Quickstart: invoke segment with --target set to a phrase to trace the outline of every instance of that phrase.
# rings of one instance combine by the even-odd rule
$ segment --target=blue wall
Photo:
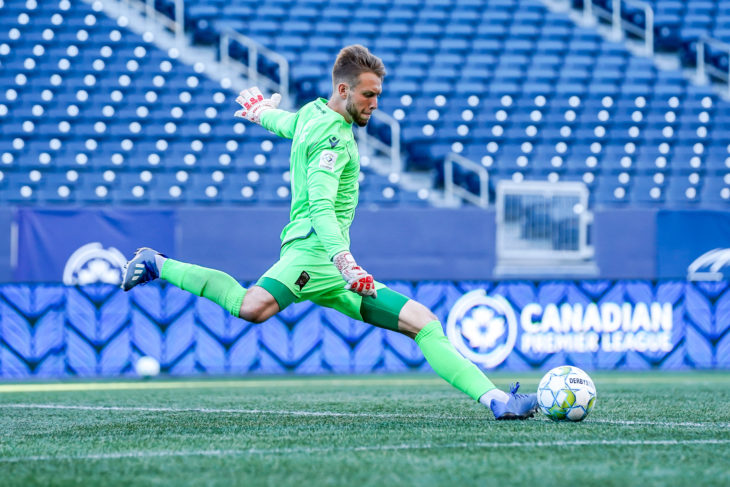
[[[256,280],[278,257],[280,231],[288,220],[288,208],[179,208],[166,210],[105,208],[87,209],[0,209],[0,231],[7,237],[0,239],[0,282],[60,282],[65,264],[74,250],[90,242],[99,241],[106,248],[112,247],[129,257],[139,245],[151,246],[178,259],[224,270],[242,280]],[[493,210],[465,209],[363,209],[358,210],[351,232],[353,252],[360,263],[380,280],[492,280],[495,263],[495,215]],[[719,211],[688,211],[607,209],[595,212],[592,238],[601,279],[684,279],[688,265],[703,253],[716,247],[730,247],[730,213]],[[11,224],[14,220],[17,224],[19,241],[17,267],[11,268]]]

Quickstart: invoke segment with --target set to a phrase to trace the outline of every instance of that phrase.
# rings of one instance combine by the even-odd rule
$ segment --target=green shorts
[[[351,291],[344,289],[345,283],[340,273],[328,257],[327,253],[315,234],[303,239],[293,240],[282,247],[280,259],[258,280],[257,285],[267,290],[276,300],[281,311],[291,303],[309,300],[318,305],[334,309],[352,318],[385,328],[398,331],[398,315],[409,298],[388,288],[383,284],[376,281],[377,298],[363,297]]]

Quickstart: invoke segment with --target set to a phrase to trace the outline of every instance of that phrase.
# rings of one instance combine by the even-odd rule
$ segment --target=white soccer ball
[[[539,384],[537,394],[538,404],[541,412],[551,419],[558,421],[566,420],[571,421],[581,421],[588,415],[595,405],[596,397],[596,388],[590,377],[578,367],[566,365],[554,368],[543,377]]]
[[[135,370],[138,375],[142,377],[153,377],[158,375],[160,371],[160,365],[158,361],[154,358],[149,356],[144,356],[137,360],[135,364]]]

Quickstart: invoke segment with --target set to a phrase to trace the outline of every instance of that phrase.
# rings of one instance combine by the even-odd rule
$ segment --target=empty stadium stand
[[[233,119],[235,94],[201,74],[201,67],[180,63],[175,52],[160,51],[149,36],[142,37],[126,29],[124,20],[117,21],[102,14],[98,5],[91,6],[80,1],[0,1],[0,202],[17,205],[72,204],[179,205],[251,204],[288,205],[289,144],[261,128]],[[395,183],[365,167],[362,176],[362,201],[385,205],[399,204],[402,192]],[[426,194],[404,196],[405,204],[424,205]]]
[[[400,122],[408,169],[435,171],[437,184],[442,184],[442,158],[455,151],[488,169],[492,191],[498,180],[584,181],[598,206],[727,206],[730,201],[730,107],[710,85],[695,86],[681,70],[659,70],[651,58],[634,56],[623,43],[607,42],[595,28],[577,25],[566,13],[551,12],[538,0],[274,0],[186,1],[186,22],[192,39],[201,44],[214,44],[223,30],[233,28],[287,57],[298,102],[330,94],[329,68],[340,47],[361,42],[383,58],[389,71],[380,107]],[[75,0],[0,0],[0,201],[9,204],[122,204],[129,205],[288,204],[288,144],[260,128],[232,120],[234,94],[202,74],[202,69],[179,62],[174,52],[165,52],[100,12],[100,8]],[[679,1],[655,0],[657,46],[691,53],[693,42],[705,34],[729,41],[730,1]],[[399,187],[397,179],[365,168],[361,183],[362,201],[378,205],[426,205],[428,192],[411,193]],[[456,180],[467,187],[477,184],[472,174],[458,171]],[[624,15],[641,24],[640,11],[626,7]],[[172,12],[172,3],[157,0],[157,9]],[[233,47],[231,56],[244,56]]]

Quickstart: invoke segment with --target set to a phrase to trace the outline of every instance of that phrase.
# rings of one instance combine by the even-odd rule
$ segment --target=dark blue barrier
[[[694,261],[707,252],[716,249],[730,249],[730,213],[726,211],[695,210],[691,211],[665,211],[658,211],[656,244],[657,252],[657,274],[659,278],[674,279],[687,277],[688,268]],[[714,262],[709,262],[706,267],[711,267]],[[726,266],[720,265],[720,269]]]
[[[0,378],[80,376],[110,376],[130,374],[135,360],[145,354],[159,359],[165,372],[172,374],[213,374],[367,372],[429,369],[415,343],[402,335],[353,321],[331,310],[304,303],[293,305],[260,326],[232,318],[211,302],[171,287],[153,284],[125,293],[113,286],[0,285]],[[730,287],[727,282],[695,284],[680,282],[604,281],[588,282],[463,282],[390,283],[395,289],[424,303],[441,319],[450,338],[463,353],[485,367],[516,371],[548,368],[567,363],[587,369],[659,369],[730,368]]]
[[[64,282],[68,284],[88,283],[94,271],[103,272],[92,260],[103,260],[111,267],[129,257],[138,246],[149,246],[180,260],[223,270],[241,280],[255,280],[279,258],[280,232],[289,220],[288,208],[189,208],[170,210],[113,209],[69,210],[49,210],[26,208],[16,211],[15,221],[19,230],[18,245],[20,258],[12,276],[16,282]],[[352,250],[359,262],[379,279],[489,279],[494,267],[494,213],[475,209],[456,210],[428,209],[369,210],[360,209],[351,230]],[[64,280],[64,269],[71,278]],[[4,260],[10,262],[9,249]]]
[[[278,257],[281,230],[288,220],[288,208],[181,208],[168,210],[138,209],[42,209],[24,208],[15,210],[14,219],[17,231],[11,229],[11,209],[0,210],[0,229],[10,237],[0,240],[0,281],[84,283],[109,271],[90,258],[101,255],[112,270],[139,246],[150,246],[181,260],[224,270],[242,280],[256,280]],[[363,208],[358,210],[351,232],[353,253],[361,264],[380,280],[487,280],[494,278],[495,256],[495,215],[493,210],[465,209],[380,209]],[[616,210],[596,211],[591,239],[596,251],[596,263],[602,279],[683,279],[691,263],[708,250],[730,247],[730,214],[720,211]],[[18,261],[12,267],[13,248]],[[64,269],[70,277],[64,282]]]
[[[594,216],[593,243],[595,247],[596,263],[600,272],[600,277],[606,279],[655,279],[657,263],[657,214],[656,210],[617,209],[597,211]]]
[[[129,256],[139,247],[143,245],[173,250],[173,238],[175,234],[174,211],[151,211],[128,209],[52,209],[22,208],[16,210],[14,221],[17,226],[17,265],[13,272],[14,281],[29,281],[64,282],[68,284],[95,282],[98,276],[104,282],[119,282],[118,271],[125,261],[124,256]],[[104,271],[108,273],[108,280],[103,277]]]

